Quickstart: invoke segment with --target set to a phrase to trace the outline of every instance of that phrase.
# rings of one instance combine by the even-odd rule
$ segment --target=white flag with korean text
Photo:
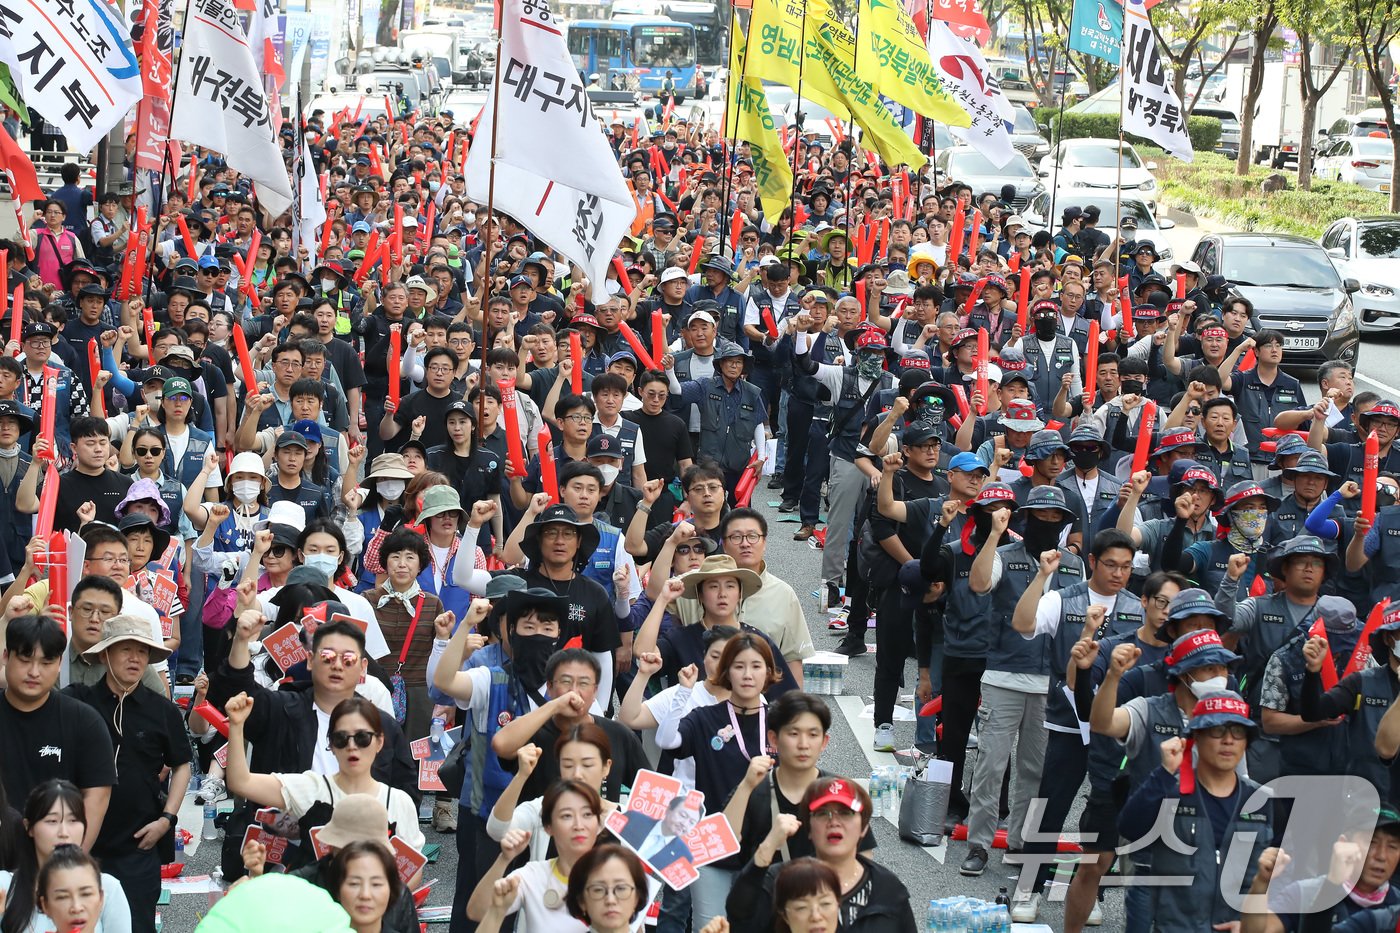
[[[7,65],[24,103],[60,129],[72,150],[87,154],[118,123],[143,96],[139,63],[122,12],[102,0],[0,0],[0,63]]]
[[[1124,105],[1123,128],[1125,132],[1150,140],[1175,157],[1186,162],[1193,162],[1193,150],[1186,124],[1186,116],[1174,89],[1149,21],[1143,0],[1125,0],[1123,62],[1127,98]]]
[[[604,279],[616,247],[635,219],[636,210],[610,147],[603,136],[568,50],[560,23],[552,17],[547,0],[504,0],[502,9],[501,82],[498,107],[493,98],[484,107],[465,168],[468,195],[479,202],[486,202],[490,185],[492,126],[500,116],[496,134],[494,205],[587,272],[595,301],[608,298]]]
[[[958,36],[946,22],[934,20],[929,23],[928,51],[946,90],[955,98],[972,119],[970,127],[948,127],[953,136],[976,149],[997,168],[1002,168],[1013,159],[1015,152],[1009,133],[1015,115],[975,42]]]
[[[261,207],[274,217],[285,211],[292,201],[290,178],[274,133],[262,75],[257,71],[246,35],[232,3],[227,0],[192,0],[185,26],[182,62],[174,92],[173,115],[170,137],[202,146],[223,154],[228,165],[257,182],[256,194]]]

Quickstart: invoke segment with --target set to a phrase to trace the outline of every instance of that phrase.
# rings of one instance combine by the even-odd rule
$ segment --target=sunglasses
[[[368,748],[378,733],[368,730],[358,730],[353,733],[339,730],[329,734],[328,738],[331,746],[336,749],[346,749],[352,741],[358,749]]]
[[[164,449],[158,446],[150,447],[141,446],[132,448],[137,456],[163,456]]]
[[[353,666],[359,662],[360,657],[357,651],[349,650],[337,652],[333,649],[323,648],[318,653],[319,660],[325,664],[332,664],[339,660],[344,667],[348,668]]]
[[[703,545],[695,544],[685,544],[676,547],[674,553],[679,556],[694,554],[705,554],[706,550]]]

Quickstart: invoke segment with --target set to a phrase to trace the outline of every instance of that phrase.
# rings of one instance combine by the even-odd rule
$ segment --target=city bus
[[[671,72],[677,92],[693,98],[696,78],[697,44],[695,26],[662,18],[630,18],[623,20],[588,20],[571,23],[567,30],[567,44],[575,65],[585,80],[592,74],[598,74],[603,87],[610,90],[638,90],[654,96],[660,89],[667,71]]]

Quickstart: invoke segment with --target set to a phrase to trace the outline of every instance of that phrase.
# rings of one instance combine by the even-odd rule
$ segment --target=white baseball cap
[[[662,272],[659,280],[660,284],[665,284],[671,281],[678,280],[688,280],[688,276],[685,270],[675,266],[670,266]]]

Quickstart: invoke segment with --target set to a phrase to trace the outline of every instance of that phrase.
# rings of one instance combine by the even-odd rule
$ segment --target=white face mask
[[[313,554],[304,556],[303,565],[325,573],[328,578],[333,578],[338,566],[338,557],[328,554]]]
[[[1225,691],[1227,684],[1227,676],[1218,676],[1196,681],[1190,681],[1187,686],[1198,699],[1202,698],[1210,694]]]
[[[328,293],[336,289],[337,281],[335,278],[324,277],[320,279],[320,283],[323,293]]]
[[[471,226],[475,225],[477,218],[475,212],[468,212],[463,216],[463,221],[467,226]]]
[[[248,503],[256,500],[261,488],[261,484],[257,481],[251,480],[240,480],[233,482],[232,487],[233,495],[239,502]]]
[[[611,465],[599,465],[598,468],[602,475],[603,485],[605,487],[612,485],[619,474],[621,468]]]
[[[384,500],[392,502],[398,500],[402,495],[406,486],[405,480],[387,479],[378,482],[376,487],[379,494]]]
[[[155,389],[155,390],[143,392],[145,403],[150,409],[155,409],[160,407],[162,400],[162,389]]]

